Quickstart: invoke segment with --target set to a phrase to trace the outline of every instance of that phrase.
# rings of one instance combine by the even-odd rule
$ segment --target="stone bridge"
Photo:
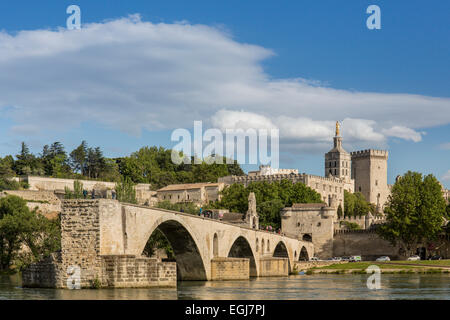
[[[35,265],[23,273],[24,286],[66,287],[68,268],[74,265],[81,267],[81,284],[85,287],[97,277],[105,286],[124,287],[162,285],[172,285],[177,280],[215,280],[246,279],[258,276],[286,276],[296,261],[313,256],[314,250],[312,243],[274,233],[180,212],[121,203],[115,200],[100,199],[96,200],[64,200],[61,214],[62,246],[61,254],[52,261]],[[141,257],[147,241],[156,229],[160,230],[169,241],[175,254],[176,264]],[[152,283],[148,283],[145,277],[152,277]],[[48,271],[48,265],[54,265],[49,269],[57,271]]]

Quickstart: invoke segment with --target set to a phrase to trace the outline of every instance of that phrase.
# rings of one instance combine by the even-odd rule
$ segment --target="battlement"
[[[383,157],[387,159],[388,157],[388,151],[386,150],[366,149],[367,150],[363,150],[352,152],[350,153],[353,160],[355,158],[376,157]]]
[[[336,183],[341,183],[342,181],[341,179],[333,177],[325,177],[303,173],[292,173],[290,174],[282,174],[264,175],[248,176],[250,175],[240,176],[230,176],[222,177],[218,179],[219,182],[223,182],[228,184],[233,183],[245,183],[250,182],[265,181],[269,182],[274,181],[279,181],[285,179],[290,180],[294,182],[300,182],[305,183],[310,180],[327,182]]]

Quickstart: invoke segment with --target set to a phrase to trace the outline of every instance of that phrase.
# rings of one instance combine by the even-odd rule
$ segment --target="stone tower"
[[[350,181],[351,177],[351,158],[350,154],[343,149],[342,144],[342,138],[340,135],[340,126],[339,122],[336,122],[336,130],[334,140],[334,147],[329,152],[325,154],[325,177],[332,176],[341,179],[345,181]]]
[[[256,199],[255,195],[252,191],[249,195],[248,200],[248,208],[246,216],[246,221],[248,224],[250,228],[259,229],[259,216],[256,209]]]
[[[387,167],[388,151],[371,149],[369,150],[357,151],[351,153],[352,169],[352,177],[355,183],[354,188],[355,192],[361,192],[368,202],[375,204],[378,212],[382,212],[390,192],[387,183]]]

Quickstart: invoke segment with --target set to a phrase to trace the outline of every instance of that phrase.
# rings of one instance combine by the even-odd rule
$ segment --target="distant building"
[[[157,195],[158,201],[168,201],[172,203],[177,203],[190,202],[200,206],[207,204],[212,201],[220,200],[220,192],[224,188],[224,183],[194,183],[190,184],[172,184],[157,190]]]
[[[296,169],[285,169],[273,168],[269,165],[262,165],[259,167],[259,171],[249,171],[248,175],[251,176],[257,176],[274,175],[279,174],[283,175],[294,174],[298,174],[298,170]]]

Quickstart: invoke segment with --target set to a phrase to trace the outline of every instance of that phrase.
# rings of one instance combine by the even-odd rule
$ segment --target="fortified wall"
[[[377,233],[373,230],[337,230],[334,235],[333,244],[333,252],[334,256],[345,256],[360,255],[364,261],[372,261],[381,256],[388,256],[392,259],[397,260],[401,258],[405,259],[406,257],[401,256],[399,252],[400,246],[392,246],[388,241],[381,239]]]
[[[67,288],[73,285],[88,288],[98,284],[104,287],[141,287],[164,286],[176,286],[176,264],[172,262],[159,262],[155,259],[130,255],[106,255],[102,252],[100,244],[101,239],[100,224],[104,216],[108,214],[109,207],[120,204],[116,202],[101,199],[97,200],[66,200],[62,201],[61,226],[62,237],[61,242],[61,251],[52,255],[45,260],[31,266],[22,272],[23,287],[36,287]]]

